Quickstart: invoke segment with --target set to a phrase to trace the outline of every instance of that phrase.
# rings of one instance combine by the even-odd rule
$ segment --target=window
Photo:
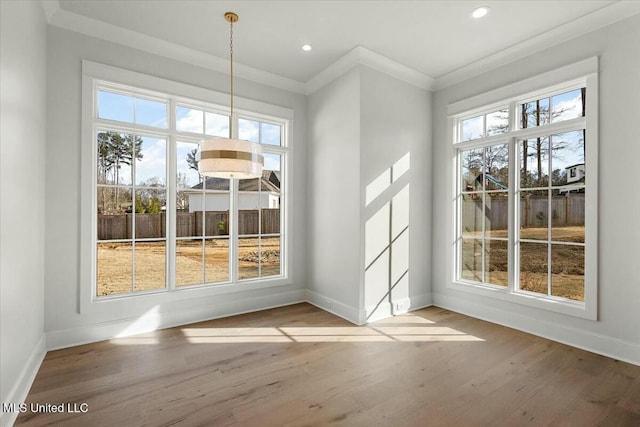
[[[588,318],[596,318],[596,215],[597,133],[593,131],[597,123],[597,109],[587,104],[595,101],[596,76],[585,78],[509,99],[452,116],[455,127],[454,148],[456,161],[455,224],[454,286],[501,298]]]
[[[257,120],[243,118],[239,120],[239,138],[263,144],[264,164],[263,179],[251,179],[239,180],[239,206],[241,219],[239,223],[238,239],[239,255],[238,262],[240,279],[246,279],[276,275],[280,274],[281,267],[279,257],[281,240],[280,227],[280,195],[282,154],[272,147],[280,147],[282,143],[282,129],[278,125]]]
[[[166,138],[100,129],[96,132],[97,154],[96,198],[97,224],[96,256],[97,268],[96,286],[98,295],[110,295],[166,288],[166,216],[163,211],[166,207],[167,196],[166,179]]]
[[[286,137],[288,121],[284,119],[241,111],[230,118],[225,106],[145,90],[95,79],[92,92],[94,114],[90,117],[94,158],[93,203],[93,299],[108,299],[114,297],[163,292],[177,292],[189,288],[287,278],[287,274],[282,256],[286,249],[284,238],[286,187],[285,167],[289,150]],[[201,176],[198,172],[195,154],[200,140],[214,136],[229,137],[231,123],[240,138],[264,144],[265,170],[260,178],[235,181]]]

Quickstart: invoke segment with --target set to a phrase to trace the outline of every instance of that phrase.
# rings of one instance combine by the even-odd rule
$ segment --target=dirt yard
[[[166,251],[164,242],[137,242],[135,249],[136,266],[135,273],[135,286],[133,282],[132,244],[128,243],[99,243],[97,250],[97,296],[108,295],[165,288],[166,279],[165,275]],[[184,286],[205,283],[223,282],[229,280],[228,261],[228,240],[224,239],[205,240],[204,251],[202,240],[181,240],[176,243],[176,286]],[[259,268],[258,245],[258,238],[239,239],[239,279],[280,275],[280,242],[278,237],[262,238],[260,250],[261,256],[261,264]]]
[[[551,245],[551,295],[579,301],[584,301],[584,246],[559,245]],[[546,242],[536,243],[522,242],[520,248],[520,289],[544,294],[548,294],[547,274],[548,270],[548,255]],[[507,286],[508,282],[507,266],[508,262],[507,253],[507,243],[503,241],[489,241],[489,245],[485,251],[486,274],[485,281],[496,285]],[[482,247],[479,240],[465,240],[463,244],[462,277],[469,280],[482,281]],[[584,227],[559,227],[552,229],[552,237],[554,241],[569,242],[584,242]],[[528,228],[521,230],[521,239],[547,239],[547,228]],[[490,232],[491,237],[507,237],[505,230]]]

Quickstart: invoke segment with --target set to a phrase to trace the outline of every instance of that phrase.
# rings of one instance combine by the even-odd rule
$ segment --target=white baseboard
[[[364,315],[365,323],[373,322],[393,316],[394,312],[392,303],[388,301],[384,301],[376,305],[369,306],[364,309],[362,314]]]
[[[310,290],[306,290],[306,302],[346,320],[356,325],[361,325],[393,316],[395,314],[400,314],[432,305],[431,295],[420,295],[395,301],[392,304],[386,301],[376,306],[370,306],[361,310],[347,305],[334,299]]]
[[[432,305],[432,300],[430,295],[423,294],[400,299],[396,299],[391,302],[386,301],[376,306],[372,306],[366,307],[362,314],[366,320],[366,322],[372,322],[393,316],[402,314]]]
[[[321,309],[344,319],[354,324],[359,325],[367,323],[361,319],[361,314],[358,309],[347,305],[334,299],[325,296],[313,291],[307,290],[305,292],[305,301]]]
[[[38,342],[34,348],[23,369],[17,381],[12,388],[7,397],[6,403],[12,403],[19,404],[25,401],[46,354],[46,339],[43,333]],[[18,412],[9,412],[5,413],[0,410],[0,427],[8,427],[14,424],[19,414]]]
[[[156,311],[149,312],[139,317],[96,324],[91,324],[70,329],[49,331],[46,335],[48,350],[52,350],[69,347],[147,332],[209,320],[290,305],[305,301],[305,291],[300,289],[264,296],[240,299],[232,302],[178,311],[173,310],[164,312]]]
[[[433,305],[433,302],[431,294],[420,294],[422,295],[417,295],[409,297],[409,310],[407,311],[412,311],[423,308],[428,307]]]
[[[564,344],[625,362],[640,366],[640,345],[635,343],[556,323],[548,322],[537,318],[533,318],[509,311],[502,310],[494,307],[490,307],[470,301],[453,298],[434,292],[433,299],[433,305],[483,320],[498,324],[525,332]]]

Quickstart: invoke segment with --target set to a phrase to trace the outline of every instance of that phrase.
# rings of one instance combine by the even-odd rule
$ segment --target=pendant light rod
[[[238,15],[233,12],[226,12],[224,16],[226,21],[230,23],[230,105],[229,128],[229,132],[230,138],[233,138],[233,105],[234,91],[233,58],[233,24],[238,21],[239,18]]]
[[[237,139],[233,138],[234,130],[234,94],[233,85],[234,81],[233,66],[233,24],[238,21],[238,15],[232,12],[226,12],[224,16],[226,21],[230,24],[230,104],[229,127],[229,138],[222,137],[206,138],[200,141],[199,150],[197,154],[198,164],[198,170],[201,176],[226,179],[252,179],[261,177],[264,163],[264,157],[262,153],[262,147],[260,143]]]

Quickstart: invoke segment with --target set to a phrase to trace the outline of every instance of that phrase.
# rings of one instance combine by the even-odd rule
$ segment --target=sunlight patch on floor
[[[485,341],[480,338],[451,328],[430,326],[373,326],[351,327],[276,327],[254,328],[182,328],[181,330],[189,343],[198,344],[241,343],[251,343],[336,342],[352,343],[365,342],[424,342],[447,341]]]

